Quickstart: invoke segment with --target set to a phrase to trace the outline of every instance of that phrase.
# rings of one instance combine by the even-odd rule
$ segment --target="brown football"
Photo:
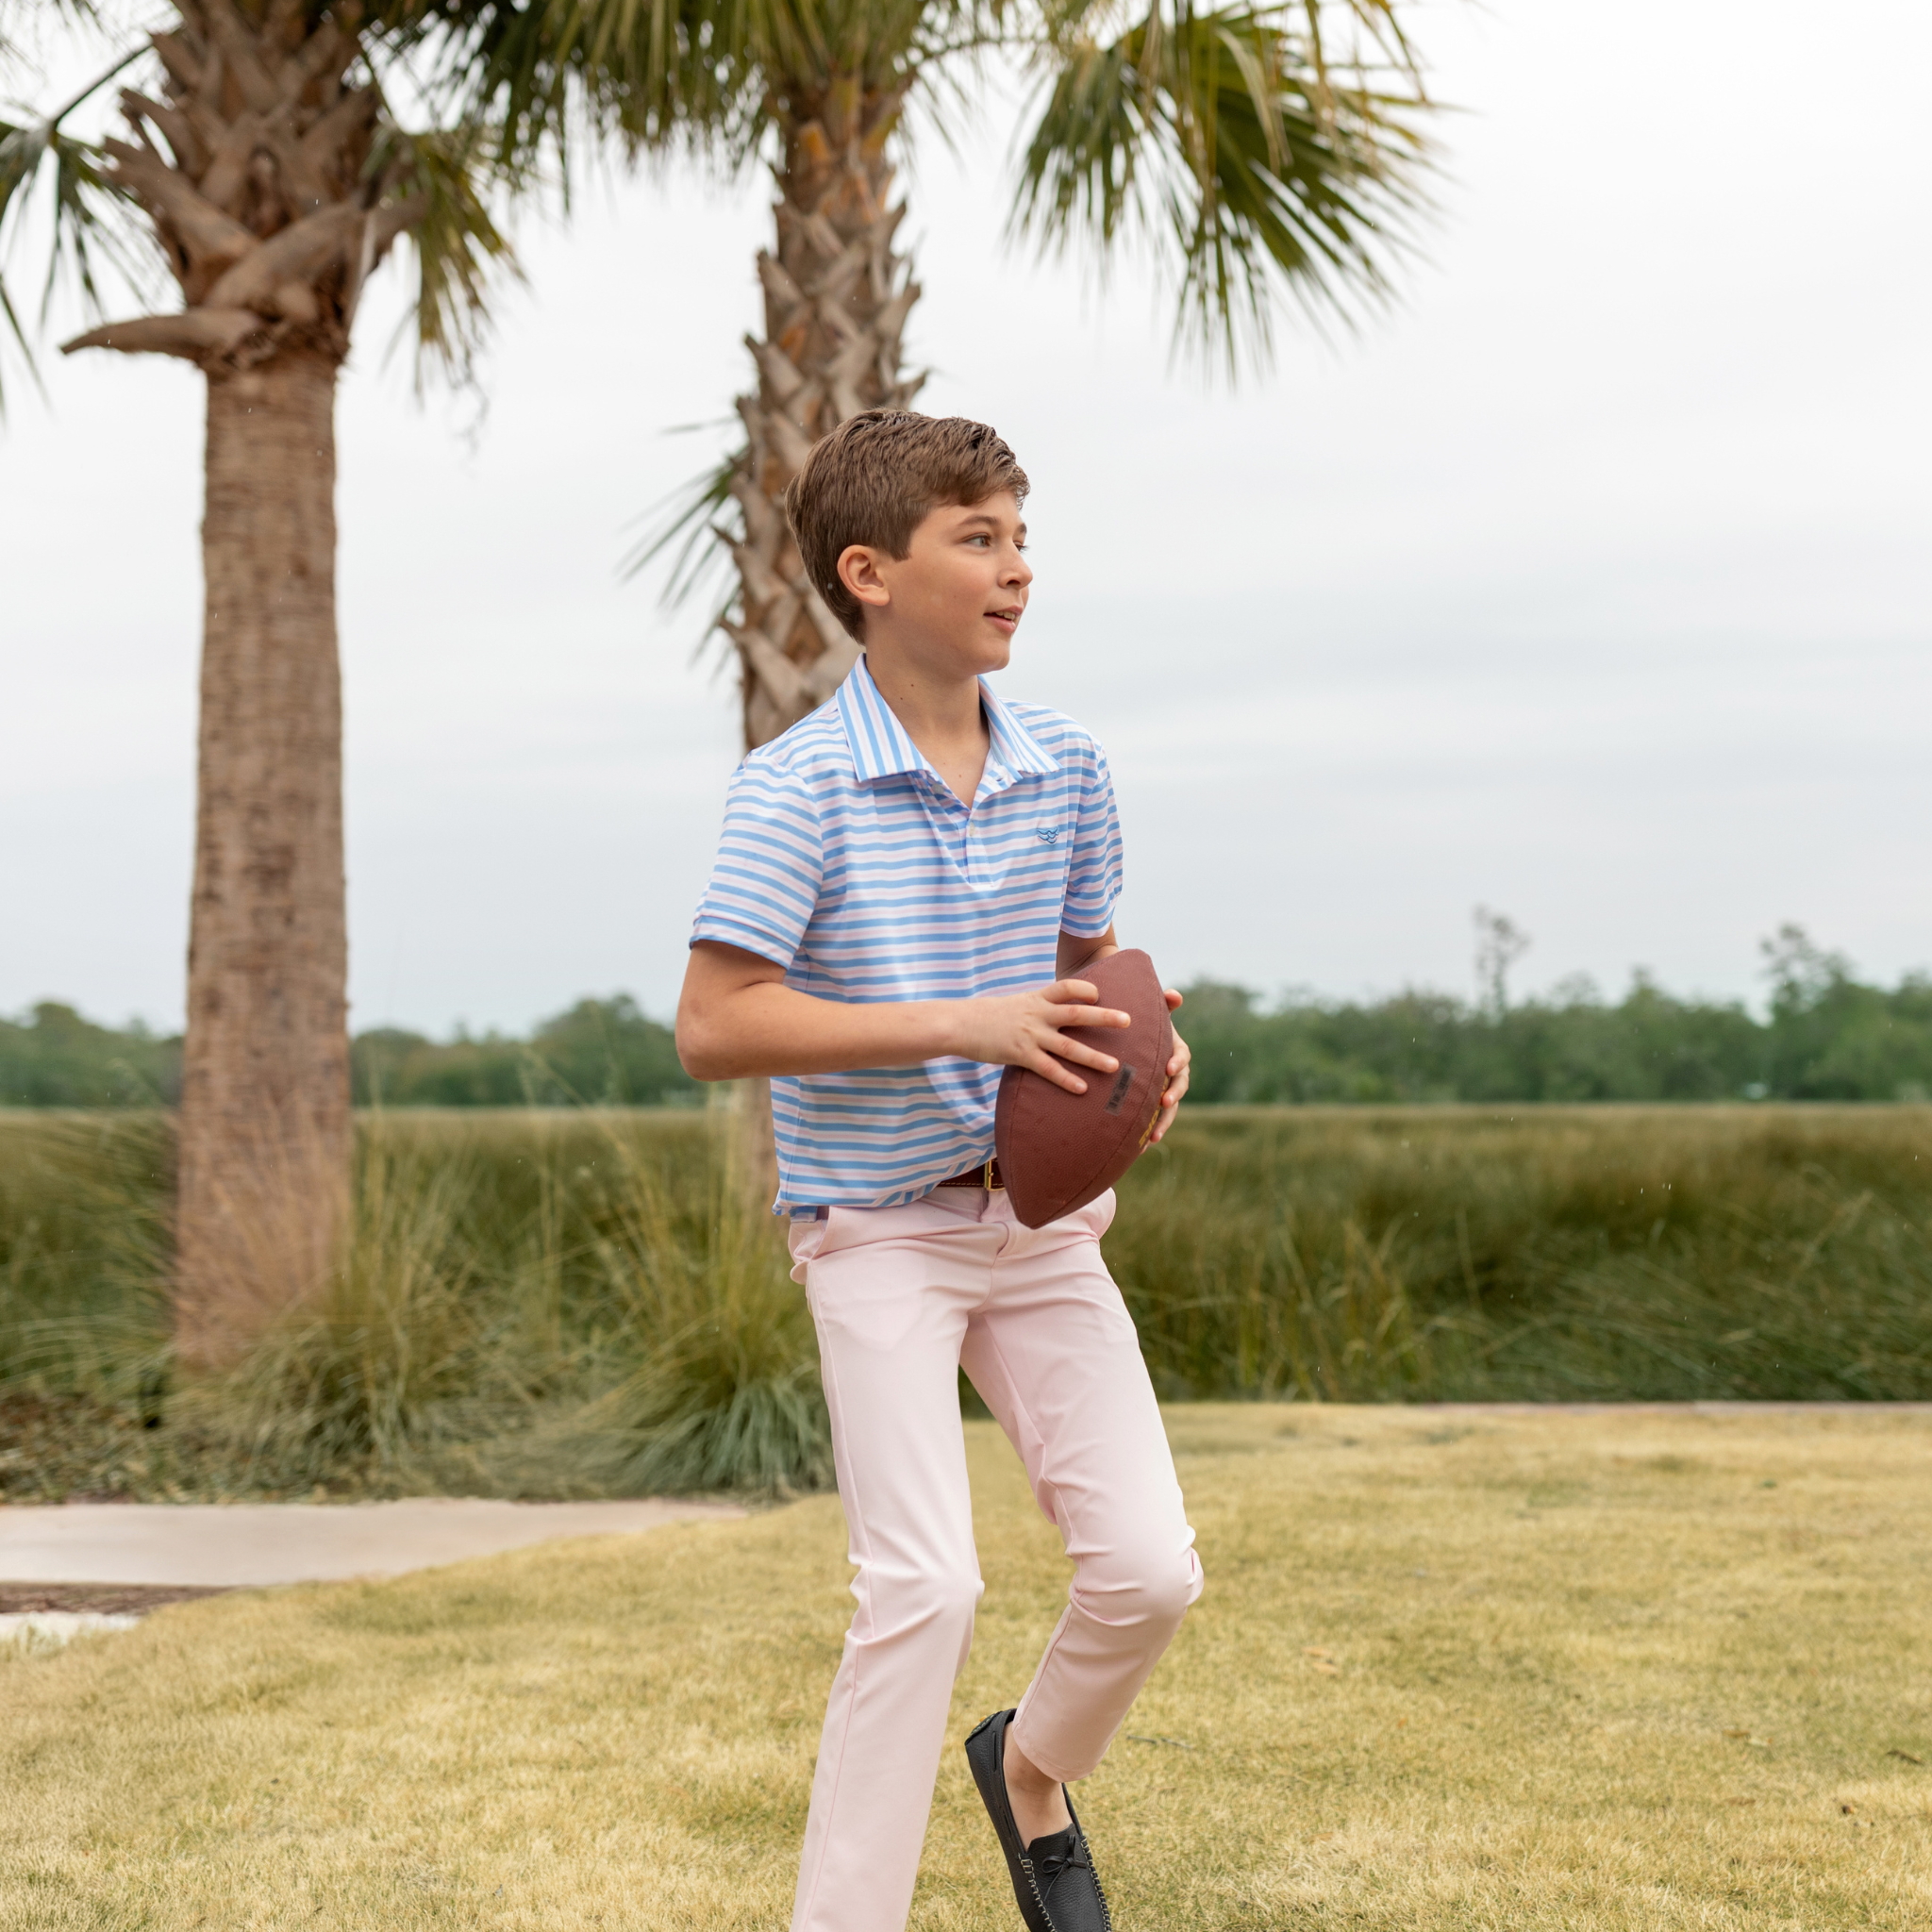
[[[1157,1116],[1173,1046],[1173,1029],[1160,981],[1145,951],[1124,950],[1065,975],[1094,984],[1098,1005],[1130,1013],[1130,1028],[1066,1028],[1068,1036],[1118,1058],[1119,1070],[1110,1075],[1090,1067],[1071,1068],[1088,1084],[1085,1093],[1074,1094],[1029,1069],[1008,1066],[1002,1076],[996,1107],[996,1151],[1014,1214],[1024,1224],[1036,1228],[1085,1206],[1115,1183],[1143,1150]]]

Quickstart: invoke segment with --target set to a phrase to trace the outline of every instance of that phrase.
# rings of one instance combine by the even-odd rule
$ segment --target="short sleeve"
[[[1060,924],[1061,929],[1079,938],[1099,938],[1111,924],[1124,880],[1124,848],[1111,778],[1106,757],[1097,744],[1091,744],[1091,767],[1084,776]]]
[[[823,875],[823,841],[815,800],[799,775],[756,755],[742,762],[729,788],[717,858],[694,920],[690,942],[710,941],[740,947],[789,969],[816,908]]]

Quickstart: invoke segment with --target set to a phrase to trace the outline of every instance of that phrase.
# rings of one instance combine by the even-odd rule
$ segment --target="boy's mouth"
[[[1015,630],[1023,613],[1024,607],[1009,607],[986,612],[986,617],[1009,635]]]

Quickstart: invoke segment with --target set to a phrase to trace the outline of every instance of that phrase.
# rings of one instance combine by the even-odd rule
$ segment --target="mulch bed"
[[[166,1605],[225,1593],[225,1587],[114,1585],[94,1583],[0,1583],[0,1614],[48,1612],[86,1612],[101,1614],[142,1614]]]
[[[71,1502],[195,1502],[219,1500],[233,1488],[232,1471],[208,1441],[154,1412],[146,1415],[76,1392],[54,1393],[0,1390],[0,1504],[56,1504]],[[249,1488],[247,1494],[267,1498],[275,1492]]]
[[[85,1396],[0,1392],[0,1500],[19,1503],[112,1500],[140,1495],[153,1486],[154,1438],[136,1418]]]

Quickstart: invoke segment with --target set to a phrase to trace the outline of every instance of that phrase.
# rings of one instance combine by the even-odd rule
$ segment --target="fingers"
[[[1170,1011],[1177,1010],[1184,1003],[1184,997],[1176,989],[1167,988],[1162,990],[1165,1001]]]
[[[1031,1069],[1063,1090],[1076,1095],[1086,1093],[1087,1083],[1060,1061],[1048,1053],[1040,1052],[1027,1063]]]
[[[1047,1000],[1055,1002],[1054,1016],[1057,1024],[1125,1027],[1131,1024],[1131,1017],[1123,1011],[1099,1007],[1097,990],[1091,982],[1070,980],[1056,983],[1044,990]]]
[[[1057,1036],[1047,1049],[1050,1053],[1108,1074],[1117,1071],[1120,1063],[1117,1058],[1082,1042]]]
[[[1176,1117],[1178,1108],[1188,1090],[1191,1076],[1191,1050],[1176,1033],[1175,1038],[1176,1051],[1166,1065],[1167,1084],[1162,1096],[1162,1105],[1150,1139],[1153,1143],[1161,1141]]]
[[[1018,1037],[1002,1057],[1008,1063],[1024,1065],[1073,1094],[1085,1093],[1088,1083],[1073,1069],[1082,1066],[1108,1075],[1119,1072],[1120,1059],[1069,1035],[1073,1029],[1125,1029],[1132,1025],[1131,1014],[1097,1005],[1098,990],[1090,980],[1069,979],[1055,982],[1039,994],[1021,996],[1008,1010],[1019,1019]]]
[[[1047,1008],[1047,1016],[1057,1027],[1127,1027],[1131,1025],[1131,1016],[1123,1011],[1091,1005],[1058,1005]]]
[[[1039,1051],[1039,1057],[1028,1062],[1037,1071],[1045,1073],[1048,1067],[1055,1069],[1049,1076],[1071,1092],[1079,1093],[1086,1091],[1086,1084],[1061,1063],[1068,1061],[1109,1074],[1118,1071],[1120,1063],[1117,1058],[1081,1041],[1055,1033],[1050,1036]]]

